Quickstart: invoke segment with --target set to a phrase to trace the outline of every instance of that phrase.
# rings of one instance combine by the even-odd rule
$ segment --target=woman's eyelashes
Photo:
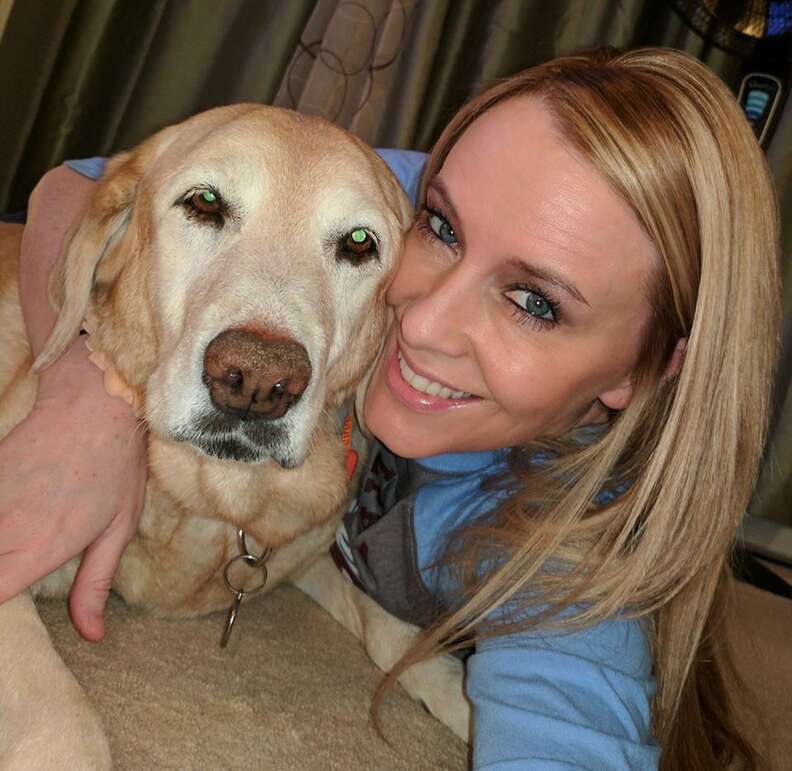
[[[531,323],[540,329],[552,328],[558,324],[560,319],[559,303],[544,292],[524,284],[516,284],[508,288],[504,295],[510,304],[515,315],[520,323]]]
[[[454,248],[458,245],[458,241],[456,232],[444,214],[438,210],[426,205],[417,220],[417,227],[424,237],[430,242],[438,241],[447,246]]]

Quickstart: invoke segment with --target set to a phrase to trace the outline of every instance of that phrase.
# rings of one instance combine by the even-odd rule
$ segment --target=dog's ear
[[[97,267],[124,235],[130,220],[138,186],[145,171],[156,157],[170,144],[174,137],[174,127],[167,127],[131,151],[118,154],[111,158],[83,216],[66,238],[63,250],[50,278],[49,294],[51,303],[59,312],[56,324],[46,344],[34,363],[34,370],[38,371],[50,365],[70,344],[79,330],[88,307]]]
[[[379,165],[380,177],[384,194],[391,211],[395,216],[399,227],[404,235],[412,225],[414,217],[414,207],[397,178],[381,157],[375,156]]]
[[[66,238],[63,250],[50,277],[50,301],[59,312],[55,326],[47,342],[35,361],[34,370],[40,370],[50,365],[69,345],[80,328],[88,305],[96,267],[111,247],[123,235],[129,219],[139,176],[132,153],[123,153],[112,158],[108,163],[103,176],[91,198],[85,214]]]
[[[376,156],[380,163],[380,167],[386,199],[395,218],[398,231],[391,234],[400,251],[404,244],[404,238],[412,225],[415,214],[412,203],[405,193],[395,176],[382,159]],[[383,317],[383,327],[379,332],[379,347],[371,365],[361,379],[355,390],[353,406],[358,427],[365,438],[371,438],[363,414],[363,407],[366,397],[366,391],[382,351],[384,340],[385,326],[393,321],[392,311],[384,310]],[[390,277],[383,284],[377,296],[377,302],[384,307],[385,299],[385,292],[390,282]],[[398,264],[398,254],[391,270],[391,277],[395,274]]]
[[[399,222],[405,234],[412,225],[414,217],[414,208],[410,200],[403,190],[398,182],[396,182],[396,189],[394,194],[396,199],[396,210]]]
[[[366,425],[364,415],[365,396],[376,365],[382,352],[382,343],[373,363],[368,369],[359,383],[356,388],[352,408],[354,412],[354,416],[361,434],[368,439],[373,438]]]

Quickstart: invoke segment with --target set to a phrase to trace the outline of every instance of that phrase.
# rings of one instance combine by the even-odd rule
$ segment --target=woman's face
[[[458,141],[428,188],[426,203],[409,235],[401,266],[387,296],[395,315],[366,396],[364,414],[369,430],[397,454],[410,457],[515,446],[535,438],[558,436],[576,426],[605,420],[606,407],[622,409],[631,398],[631,375],[650,313],[648,295],[658,255],[633,212],[591,165],[575,153],[559,135],[550,113],[539,99],[521,97],[496,106],[473,123]]]

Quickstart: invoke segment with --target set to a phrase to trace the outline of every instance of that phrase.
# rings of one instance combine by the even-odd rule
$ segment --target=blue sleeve
[[[414,151],[394,149],[386,149],[376,148],[376,152],[384,160],[398,180],[414,206],[416,205],[419,185],[422,172],[428,157],[427,154]]]
[[[558,771],[574,769],[601,771],[657,769],[661,750],[652,738],[650,704],[654,689],[648,642],[639,621],[611,621],[577,633],[529,633],[504,636],[481,641],[467,662],[466,689],[473,708],[473,768],[477,771]]]
[[[95,180],[100,178],[104,172],[106,158],[96,156],[89,158],[65,161],[65,165],[75,171],[87,177]]]

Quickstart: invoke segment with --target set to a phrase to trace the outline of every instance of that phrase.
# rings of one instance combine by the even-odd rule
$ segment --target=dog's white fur
[[[149,483],[139,531],[125,552],[114,586],[127,602],[169,615],[196,615],[228,606],[230,596],[222,581],[223,565],[236,553],[235,528],[245,527],[252,549],[273,548],[267,590],[290,578],[362,640],[376,664],[387,671],[414,637],[416,629],[397,620],[344,580],[325,554],[336,528],[348,487],[338,412],[359,386],[378,349],[385,323],[384,292],[411,216],[407,200],[383,162],[364,144],[329,123],[275,108],[241,105],[210,111],[166,130],[110,162],[86,215],[71,238],[53,280],[53,297],[60,310],[55,330],[36,364],[45,367],[70,344],[87,314],[93,320],[92,346],[105,354],[140,405],[149,429]],[[47,768],[47,758],[57,758],[58,767],[102,768],[111,761],[100,723],[76,682],[51,647],[28,594],[0,605],[0,767]],[[225,429],[224,441],[249,462],[206,455],[212,448],[200,420],[216,412],[202,380],[206,345],[228,329],[252,329],[299,342],[309,354],[312,375],[304,394],[268,434],[243,423]],[[19,233],[6,227],[0,233],[0,314],[7,321],[0,342],[0,437],[28,412],[35,392],[14,277]],[[467,738],[468,710],[462,691],[462,665],[449,656],[410,669],[400,681],[461,736]],[[222,228],[197,219],[184,204],[194,190],[217,190],[228,205]],[[358,261],[339,258],[339,243],[357,227],[376,235],[378,257]],[[35,592],[64,596],[72,580],[74,561],[40,582]]]

